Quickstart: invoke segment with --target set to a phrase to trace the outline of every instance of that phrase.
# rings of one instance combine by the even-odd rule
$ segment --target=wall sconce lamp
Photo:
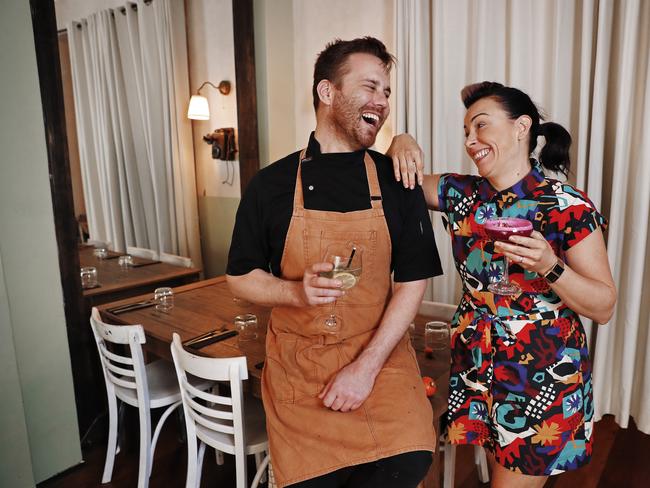
[[[199,88],[196,93],[196,95],[192,95],[190,101],[188,109],[187,116],[189,119],[200,120],[209,120],[210,116],[208,101],[206,97],[200,95],[200,91],[205,85],[209,85],[218,90],[222,95],[228,95],[231,89],[231,85],[229,81],[223,80],[217,86],[208,81],[204,82]]]

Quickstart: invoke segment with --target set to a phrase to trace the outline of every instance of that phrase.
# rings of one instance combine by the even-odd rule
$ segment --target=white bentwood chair
[[[112,325],[102,322],[98,309],[93,307],[90,320],[103,371],[108,401],[109,423],[109,434],[102,483],[107,483],[111,481],[117,445],[118,423],[117,399],[139,410],[140,441],[138,488],[147,488],[156,444],[162,427],[169,416],[181,403],[181,395],[172,363],[164,360],[157,360],[145,365],[141,346],[145,343],[145,335],[141,325]],[[150,409],[167,407],[159,419],[152,437]],[[190,382],[197,391],[210,388],[212,383],[204,380],[198,381],[193,377]],[[124,345],[128,353],[126,356],[110,350],[107,343]]]
[[[202,462],[206,444],[214,448],[219,452],[227,453],[235,456],[236,475],[236,488],[244,488],[247,483],[247,455],[255,455],[257,470],[251,488],[256,488],[264,476],[269,460],[268,454],[262,459],[263,452],[268,452],[268,443],[263,406],[258,399],[244,394],[242,389],[243,381],[248,378],[246,357],[220,358],[199,357],[184,350],[178,334],[174,333],[171,350],[181,391],[186,424],[188,451],[188,462],[186,488],[197,488],[200,484]],[[215,381],[228,382],[230,389],[229,394],[221,395],[203,392],[195,388],[187,379],[187,373],[198,377]],[[197,451],[197,438],[200,445]]]
[[[443,451],[444,459],[443,488],[454,488],[456,450],[456,446],[447,442],[444,436],[440,434],[439,441],[440,449]],[[419,308],[419,313],[436,317],[449,323],[451,323],[457,307],[446,303],[429,301],[423,301]],[[483,483],[489,482],[489,475],[487,459],[485,451],[481,446],[474,446],[474,459],[478,470],[479,480]]]
[[[149,249],[130,246],[127,246],[127,254],[132,255],[130,256],[146,259],[155,260],[159,260],[158,254],[156,251]]]
[[[188,268],[194,267],[191,258],[161,252],[159,256],[160,261],[165,263],[183,267]]]

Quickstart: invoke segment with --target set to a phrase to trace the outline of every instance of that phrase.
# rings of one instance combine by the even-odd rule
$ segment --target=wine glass
[[[509,236],[516,235],[529,236],[533,230],[532,222],[519,218],[510,217],[508,218],[496,218],[487,220],[484,225],[485,232],[491,240],[508,242]],[[504,270],[499,281],[488,284],[488,290],[496,294],[507,296],[512,296],[517,295],[521,292],[521,288],[515,283],[509,280],[509,261],[506,256]]]
[[[332,279],[336,279],[342,282],[340,290],[349,290],[355,286],[360,278],[362,270],[362,248],[353,242],[335,243],[328,245],[321,261],[333,264],[333,270],[326,272],[321,272],[320,276]],[[336,299],[332,304],[330,313],[326,318],[324,322],[326,332],[331,333],[336,333],[340,329],[341,319],[335,315]]]

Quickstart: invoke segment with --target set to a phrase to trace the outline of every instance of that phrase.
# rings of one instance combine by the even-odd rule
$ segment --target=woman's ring
[[[415,169],[416,167],[416,162],[414,161],[412,161],[408,163],[409,170],[410,169]]]
[[[523,263],[524,259],[525,259],[524,256],[519,256],[519,262],[522,263]]]

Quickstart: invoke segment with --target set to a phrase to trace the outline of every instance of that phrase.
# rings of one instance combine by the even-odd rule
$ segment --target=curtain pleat
[[[161,252],[189,256],[198,267],[202,262],[199,238],[192,135],[190,122],[185,118],[184,109],[190,94],[188,77],[184,11],[182,2],[159,0],[147,4],[139,0],[135,10],[128,4],[124,10],[103,10],[82,20],[82,29],[69,26],[73,80],[80,144],[80,154],[89,226],[92,238],[112,242],[115,249],[125,251],[127,246],[149,248]]]

